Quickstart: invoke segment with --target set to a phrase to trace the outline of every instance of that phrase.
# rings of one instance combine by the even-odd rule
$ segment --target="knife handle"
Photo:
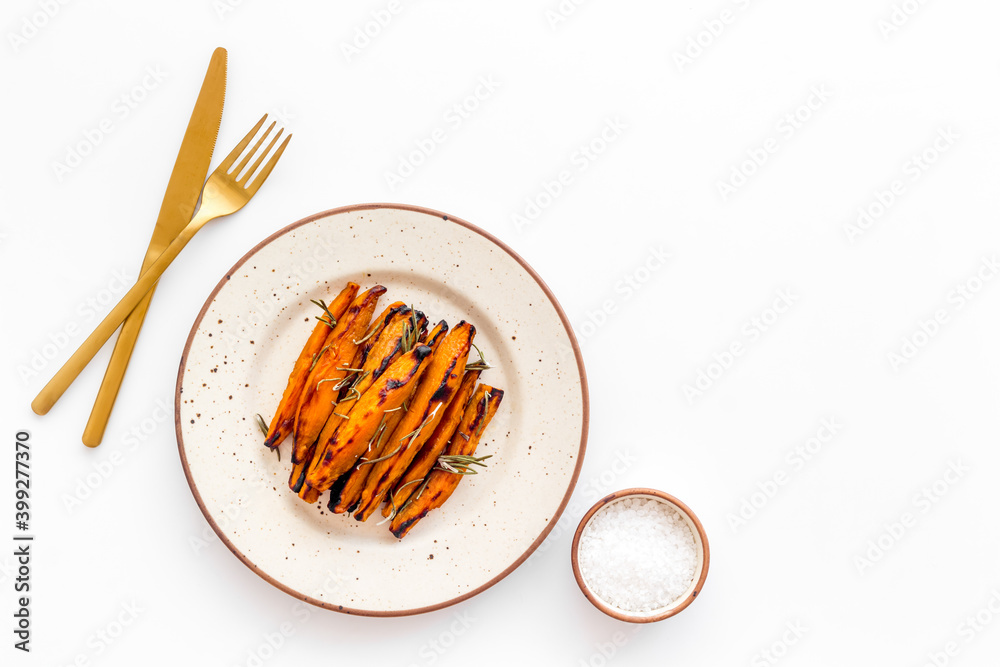
[[[212,218],[199,212],[140,277],[136,283],[123,297],[38,394],[31,404],[32,409],[36,414],[43,415],[47,413],[133,310],[153,287],[166,269],[199,229]]]
[[[82,437],[83,443],[89,447],[96,447],[101,444],[108,422],[128,366],[136,342],[155,289],[155,284],[125,320],[116,342],[96,399]]]

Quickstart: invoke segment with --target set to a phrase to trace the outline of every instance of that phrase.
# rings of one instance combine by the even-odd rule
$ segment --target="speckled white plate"
[[[331,210],[295,223],[262,242],[239,261],[213,291],[194,324],[180,364],[175,401],[176,428],[181,458],[193,494],[213,529],[238,558],[268,582],[306,602],[347,613],[371,615],[404,615],[434,610],[474,596],[512,572],[544,540],[565,507],[579,474],[587,438],[588,396],[582,357],[565,315],[546,285],[520,257],[491,235],[466,222],[427,209],[375,203]],[[325,510],[326,494],[318,505],[305,505],[288,488],[290,440],[282,445],[282,461],[265,449],[253,416],[259,412],[269,420],[281,397],[289,372],[314,323],[317,309],[309,299],[330,299],[348,281],[388,287],[383,304],[398,300],[417,305],[432,322],[469,320],[477,327],[476,341],[493,367],[481,379],[506,391],[504,399],[476,454],[493,454],[486,471],[465,478],[446,505],[430,514],[400,541],[373,518],[364,523]]]

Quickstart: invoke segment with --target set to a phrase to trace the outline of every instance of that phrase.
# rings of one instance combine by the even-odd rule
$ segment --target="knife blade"
[[[214,51],[170,177],[150,242],[139,275],[148,268],[191,219],[207,175],[221,122],[226,90],[227,51],[220,47]],[[87,447],[95,447],[100,444],[154,291],[155,286],[131,313],[123,324],[82,438]]]

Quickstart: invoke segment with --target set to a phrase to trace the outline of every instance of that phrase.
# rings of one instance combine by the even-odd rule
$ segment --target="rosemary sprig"
[[[361,396],[360,392],[353,386],[348,389],[347,395],[341,400],[336,402],[335,405],[342,403],[351,401],[359,399]]]
[[[317,390],[322,383],[327,382],[338,382],[333,388],[333,391],[337,391],[354,382],[352,376],[356,373],[361,371],[361,369],[354,369],[342,367],[336,370],[341,370],[348,371],[347,375],[343,378],[326,378],[317,382]]]
[[[469,455],[442,455],[438,457],[435,468],[450,473],[465,475],[478,474],[478,472],[470,466],[486,467],[484,461],[492,457],[492,455],[488,455],[481,457],[477,457]]]
[[[362,458],[361,462],[358,465],[358,467],[368,464],[374,464],[391,458],[397,454],[401,449],[403,445],[399,445],[394,451],[390,453],[375,459],[370,460]]]
[[[355,345],[359,345],[370,339],[377,331],[377,326],[373,325],[370,330],[362,339],[353,341]]]
[[[328,346],[323,347],[319,352],[313,355],[312,362],[308,372],[312,372],[318,362],[320,358],[327,349],[329,349],[330,345],[326,345]]]
[[[415,479],[408,482],[398,487],[395,491],[400,491],[404,488],[412,484],[422,482],[424,478],[418,478],[420,479]]]
[[[416,500],[418,500],[428,485],[431,477],[432,476],[428,475],[422,479],[422,483],[415,493],[412,494],[398,511],[403,513],[410,504]],[[391,518],[395,518],[396,512],[392,513]]]
[[[333,391],[338,391],[349,385],[354,381],[352,379],[349,374],[347,377],[343,378],[333,387]]]
[[[332,414],[343,419],[349,419],[348,415],[347,415],[333,411]]]
[[[403,448],[402,442],[410,437],[410,444],[416,438],[429,422],[433,420],[441,404],[437,405],[432,413],[426,417],[422,423],[415,430],[399,439],[399,445],[390,453],[375,459],[370,460],[362,459],[358,466],[377,463],[393,457]],[[385,424],[385,417],[383,414],[383,421],[379,431],[384,430]],[[379,437],[379,442],[376,446],[376,449],[381,442],[381,437]],[[371,443],[369,443],[369,451],[371,451]]]
[[[481,350],[473,343],[472,345],[479,355],[479,359],[475,362],[466,365],[465,370],[468,371],[485,371],[491,369],[492,367],[486,360]]]
[[[373,443],[375,447],[381,447],[382,438],[386,429],[386,418],[384,414],[383,415],[378,428],[369,441],[367,451],[373,451]]]
[[[410,320],[404,328],[403,334],[401,338],[400,343],[403,353],[409,353],[416,344],[418,337],[417,331],[418,327],[418,323],[416,315],[416,311],[411,305],[411,315]]]
[[[427,476],[424,480],[423,484],[420,486],[413,496],[413,499],[418,500],[426,488],[430,480],[430,476]]]
[[[355,377],[354,381],[351,386],[355,386],[361,383],[371,372],[371,370],[368,370]]]
[[[337,325],[337,319],[333,316],[324,300],[320,299],[321,300],[309,300],[314,304],[320,307],[324,311],[326,316],[329,319],[324,319],[316,315],[316,319],[328,325],[332,329]]]
[[[381,521],[376,524],[377,526],[392,520],[398,514],[394,496],[396,491],[400,491],[411,484],[423,482],[425,478],[418,478],[420,479],[415,479],[400,486],[396,489],[391,490],[389,494],[389,501],[391,506],[391,510],[389,515]]]
[[[263,417],[258,412],[255,416],[255,420],[257,425],[259,429],[264,435],[266,437],[268,433],[268,429],[267,424]],[[279,463],[281,459],[280,449],[277,446],[272,449],[276,452]]]
[[[491,395],[489,391],[485,391],[484,394],[484,402],[483,413],[476,430],[476,435],[480,436],[485,426],[486,418],[488,411],[489,402]]]
[[[442,403],[438,403],[434,410],[427,416],[415,430],[408,434],[401,437],[400,442],[410,437],[410,443],[412,443],[419,435],[429,422],[433,420]]]

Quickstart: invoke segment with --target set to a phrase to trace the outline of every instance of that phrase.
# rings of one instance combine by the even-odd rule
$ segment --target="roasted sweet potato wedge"
[[[360,504],[355,517],[363,521],[370,516],[404,473],[418,451],[433,433],[444,414],[446,406],[458,388],[462,377],[475,334],[475,327],[463,320],[446,335],[435,351],[429,366],[414,395],[407,413],[400,422],[387,447],[393,455],[375,464],[365,483]]]
[[[387,415],[383,432],[368,452],[362,455],[352,470],[346,474],[346,479],[335,485],[331,491],[330,508],[334,513],[343,513],[351,510],[360,499],[364,484],[374,464],[378,463],[385,456],[391,435],[395,430],[405,414],[402,407]],[[442,320],[425,338],[432,352],[442,340],[448,329],[447,322]],[[415,383],[411,391],[411,396],[417,387]]]
[[[356,297],[333,330],[332,339],[327,344],[325,351],[321,353],[308,377],[300,399],[295,426],[295,446],[293,450],[293,463],[300,462],[311,444],[316,440],[334,409],[334,403],[343,382],[354,372],[349,369],[358,345],[354,341],[362,337],[367,329],[378,300],[385,291],[383,286],[376,286]]]
[[[412,527],[432,510],[441,506],[451,495],[457,487],[464,474],[449,471],[438,465],[433,468],[421,484],[411,484],[417,489],[394,515],[390,523],[390,530],[398,538],[404,537]],[[480,385],[469,402],[459,426],[446,451],[448,455],[470,456],[474,454],[484,430],[495,414],[503,398],[504,391],[485,385]]]
[[[399,305],[384,314],[386,321],[382,331],[373,341],[372,349],[365,356],[363,365],[352,365],[353,369],[361,369],[353,375],[353,381],[342,389],[337,403],[318,438],[322,442],[329,441],[336,430],[352,410],[356,401],[403,351],[400,342],[403,338],[406,328],[412,320],[412,312],[409,306]],[[417,327],[424,316],[419,314]],[[356,353],[355,360],[359,360]]]
[[[383,507],[382,516],[390,516],[393,510],[393,504],[400,508],[416,490],[419,481],[428,475],[452,438],[456,437],[456,432],[476,387],[481,371],[474,370],[466,372],[457,391],[445,410],[444,415],[434,432],[420,450],[405,473],[396,484],[392,495],[393,503],[386,503]]]
[[[373,320],[371,325],[363,337],[355,342],[359,345],[354,359],[350,365],[354,368],[360,368],[364,366],[369,354],[385,327],[398,311],[408,307],[402,302],[394,302],[387,307],[378,317]],[[342,389],[342,395],[346,391]]]
[[[290,374],[281,400],[273,416],[264,444],[271,449],[275,448],[292,432],[301,395],[314,362],[323,348],[330,334],[358,292],[359,284],[349,281],[346,286],[327,307],[306,343],[299,355]],[[336,319],[331,322],[330,315]]]
[[[329,508],[332,512],[338,514],[350,511],[359,501],[364,483],[374,463],[380,460],[390,436],[393,432],[405,413],[402,406],[390,412],[386,413],[384,419],[384,426],[380,424],[380,431],[368,450],[362,454],[352,469],[345,473],[331,489]],[[411,387],[410,397],[416,387]]]
[[[421,376],[425,361],[432,351],[428,346],[417,346],[396,360],[357,400],[348,418],[336,431],[332,439],[318,444],[316,452],[306,474],[305,483],[298,494],[302,497],[329,489],[338,478],[353,467],[357,460],[377,436],[387,411],[400,407],[412,388],[412,383],[417,382]]]

